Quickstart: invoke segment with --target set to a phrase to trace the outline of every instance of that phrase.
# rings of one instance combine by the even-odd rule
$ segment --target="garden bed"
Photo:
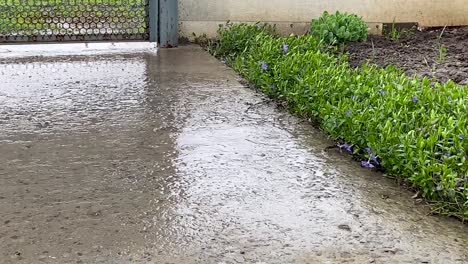
[[[441,82],[445,82],[450,79],[459,84],[468,84],[468,28],[449,28],[445,29],[440,28],[426,31],[414,31],[408,34],[402,35],[400,38],[392,40],[389,36],[372,36],[366,41],[347,44],[346,51],[349,55],[349,61],[351,65],[355,67],[361,65],[368,60],[380,66],[394,65],[403,69],[410,75],[416,74],[420,76],[435,77]],[[440,44],[446,48],[446,55],[441,58],[439,51]]]
[[[349,153],[360,160],[363,167],[385,171],[389,175],[405,180],[417,189],[424,198],[436,204],[433,211],[468,220],[468,118],[466,108],[468,85],[459,85],[452,82],[441,82],[432,78],[412,78],[398,68],[402,67],[409,73],[423,74],[415,65],[400,65],[396,56],[395,65],[384,56],[380,65],[389,67],[379,67],[378,60],[374,58],[373,63],[365,63],[366,57],[355,60],[359,55],[342,56],[325,44],[321,34],[300,36],[278,37],[270,26],[229,24],[219,30],[219,41],[213,42],[207,49],[214,55],[223,60],[259,90],[287,106],[292,112],[314,121],[335,140],[340,151]],[[436,69],[449,62],[451,57],[464,54],[460,52],[454,54],[444,53],[444,61],[430,67]],[[374,44],[374,54],[376,51],[374,38],[367,42],[348,46],[348,51],[358,45]],[[339,37],[327,39],[332,42],[345,43]],[[342,36],[351,36],[339,26]],[[323,36],[329,37],[331,32],[325,29]],[[448,42],[444,42],[445,47],[452,48]],[[394,41],[402,43],[410,39]],[[411,58],[409,51],[405,58]],[[369,48],[362,49],[369,52]]]

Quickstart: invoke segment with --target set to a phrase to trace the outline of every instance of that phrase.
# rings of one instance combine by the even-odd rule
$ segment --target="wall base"
[[[226,21],[180,21],[179,25],[180,33],[180,37],[184,39],[188,39],[190,41],[194,41],[197,37],[201,36],[206,35],[207,38],[215,38],[217,35],[217,30],[219,29],[219,25],[222,25],[226,23]],[[310,27],[310,22],[266,22],[270,24],[276,25],[277,31],[280,35],[286,36],[292,34],[300,35],[308,32]],[[382,34],[383,27],[383,23],[368,23],[369,27],[369,33],[374,35],[378,35]],[[234,23],[240,23],[239,21]]]

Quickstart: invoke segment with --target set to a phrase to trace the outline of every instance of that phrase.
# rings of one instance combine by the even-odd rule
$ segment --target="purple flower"
[[[345,143],[344,148],[347,152],[352,154],[353,153],[353,149],[352,145],[348,144],[346,144]]]
[[[447,98],[450,103],[452,101],[452,97],[450,96],[447,97]]]
[[[351,154],[353,153],[353,146],[350,144],[346,143],[344,144],[339,144],[337,145],[340,150],[341,153],[344,150]]]
[[[378,156],[373,153],[370,147],[367,147],[366,150],[370,157],[370,161],[371,159],[375,164],[380,165],[379,159]]]
[[[269,68],[267,63],[263,62],[261,64],[261,69],[265,71],[269,69],[267,68]]]
[[[361,164],[361,166],[365,168],[369,168],[371,169],[375,167],[370,161],[362,161]]]
[[[419,100],[415,95],[412,99],[413,103],[418,103],[419,101]]]
[[[352,115],[353,111],[354,110],[351,109],[347,110],[346,115],[346,116],[350,117]]]
[[[284,43],[282,49],[283,49],[283,53],[285,53],[289,50],[289,46],[288,45]]]
[[[445,152],[445,156],[448,158],[450,158],[452,155],[451,154],[447,152],[446,154]]]
[[[382,88],[381,90],[380,88],[379,93],[381,96],[385,95],[385,92]]]

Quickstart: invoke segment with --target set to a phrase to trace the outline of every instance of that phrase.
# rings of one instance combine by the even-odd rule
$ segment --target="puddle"
[[[0,60],[5,59],[36,57],[48,57],[67,56],[80,55],[93,56],[107,54],[122,54],[127,53],[129,54],[139,52],[157,53],[158,48],[157,43],[145,42],[101,42],[92,42],[88,43],[68,43],[28,44],[22,44],[0,45]]]

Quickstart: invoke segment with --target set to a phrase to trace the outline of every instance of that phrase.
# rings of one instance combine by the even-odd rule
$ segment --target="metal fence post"
[[[160,43],[160,47],[165,48],[169,48],[178,46],[178,0],[159,0],[159,27],[160,33],[159,37]]]
[[[159,24],[159,0],[149,0],[149,14],[148,12],[149,18],[149,31],[150,35],[149,36],[150,42],[158,42]]]

